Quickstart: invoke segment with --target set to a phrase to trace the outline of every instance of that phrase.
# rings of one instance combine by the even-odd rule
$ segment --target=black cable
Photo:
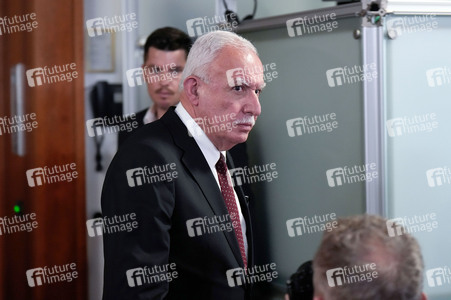
[[[257,0],[254,0],[254,6],[252,15],[247,15],[242,21],[248,20],[252,20],[254,17],[256,13],[257,7]]]
[[[228,11],[228,7],[225,0],[223,0],[223,4],[225,8],[226,11]]]
[[[223,4],[225,8],[225,15],[227,22],[231,23],[233,21],[237,22],[239,24],[240,22],[238,18],[235,13],[236,18],[231,16],[234,12],[229,10],[226,0],[223,0]],[[257,9],[257,0],[254,0],[254,6],[252,15],[247,15],[242,21],[254,19]]]
[[[254,0],[254,7],[252,17],[253,19],[256,13],[257,7],[257,0]]]
[[[94,136],[94,140],[96,147],[96,153],[95,157],[96,163],[96,171],[99,172],[103,170],[102,163],[101,164],[102,159],[101,148],[104,138],[104,135],[101,135],[100,138],[97,134]]]

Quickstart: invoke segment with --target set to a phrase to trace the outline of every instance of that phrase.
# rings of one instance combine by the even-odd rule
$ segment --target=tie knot
[[[221,153],[220,152],[220,157],[218,161],[215,166],[218,173],[225,174],[227,171],[227,166],[226,164],[224,155]]]

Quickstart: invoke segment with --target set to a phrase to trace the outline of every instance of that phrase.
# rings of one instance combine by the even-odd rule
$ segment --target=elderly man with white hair
[[[182,75],[180,103],[175,107],[170,108],[162,118],[137,130],[121,148],[112,162],[107,173],[102,192],[102,213],[110,219],[115,216],[133,215],[136,227],[129,231],[120,231],[120,225],[115,233],[104,234],[104,246],[105,266],[103,299],[196,299],[229,300],[250,299],[251,285],[240,277],[253,265],[252,231],[248,201],[240,186],[233,187],[228,169],[234,168],[233,160],[226,152],[236,144],[245,142],[261,111],[259,96],[264,86],[262,65],[255,48],[249,41],[231,32],[218,31],[206,34],[197,39],[191,49]],[[117,225],[103,224],[104,227]]]

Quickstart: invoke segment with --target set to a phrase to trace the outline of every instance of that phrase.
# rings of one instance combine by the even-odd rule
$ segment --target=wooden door
[[[17,1],[1,1],[0,6],[0,16],[4,22],[0,26],[0,119],[0,154],[0,299],[87,299],[85,200],[84,134],[83,49],[83,1],[21,0]],[[22,89],[17,85],[11,86],[11,70],[23,79]],[[24,147],[13,149],[13,145],[23,137]],[[17,105],[17,91],[22,94],[23,106]],[[70,280],[65,268],[78,277]],[[66,166],[71,171],[72,179],[64,170]],[[20,123],[26,118],[32,121],[30,127],[27,121]],[[22,208],[18,214],[13,209]],[[22,69],[13,67],[22,64]],[[54,175],[50,174],[53,167]]]

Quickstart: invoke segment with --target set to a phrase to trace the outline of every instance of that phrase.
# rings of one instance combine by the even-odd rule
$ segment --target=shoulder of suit
[[[162,150],[161,146],[169,147],[169,145],[174,145],[174,141],[182,138],[184,133],[188,136],[188,132],[185,133],[184,125],[183,124],[174,111],[168,111],[162,118],[153,122],[149,123],[135,131],[135,133],[127,139],[126,144],[130,147],[137,147],[142,146]]]
[[[138,112],[127,115],[126,119],[127,121],[131,121],[131,119],[140,120],[141,120],[140,124],[141,123],[145,115],[148,109],[148,108],[145,109]]]
[[[146,114],[148,110],[148,108],[145,109],[140,111],[136,113],[136,117],[139,118],[143,119]]]

